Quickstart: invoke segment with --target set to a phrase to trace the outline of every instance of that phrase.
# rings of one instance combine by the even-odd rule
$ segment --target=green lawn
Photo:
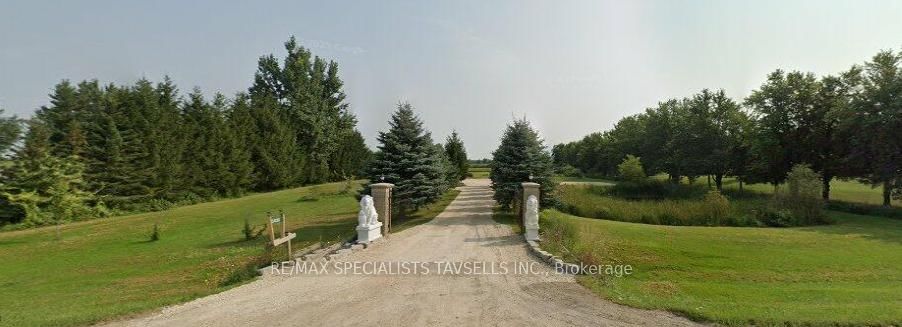
[[[491,168],[487,167],[473,167],[471,166],[468,171],[471,175],[470,178],[480,179],[489,178],[489,174],[491,170]]]
[[[608,185],[613,184],[616,182],[611,180],[598,178],[578,177],[558,176],[554,176],[552,179],[559,184],[564,182],[571,183],[581,183],[597,185]]]
[[[345,183],[333,183],[253,195],[241,198],[182,207],[166,211],[101,219],[66,225],[61,228],[62,240],[55,240],[56,231],[54,227],[0,233],[0,325],[19,326],[82,325],[115,317],[149,310],[226,290],[230,281],[240,281],[249,269],[271,260],[263,251],[264,235],[255,240],[245,242],[242,230],[246,218],[259,227],[265,223],[265,211],[284,209],[292,231],[298,232],[293,248],[298,249],[319,242],[332,242],[345,240],[353,236],[358,208],[353,194],[340,194]],[[397,222],[396,231],[427,221],[443,210],[455,193],[450,192],[439,205],[432,205],[415,214],[410,222]],[[161,240],[149,243],[149,235],[155,223],[161,227]]]
[[[854,181],[833,180],[831,183],[831,200],[876,205],[882,205],[882,188],[873,188],[869,185]],[[744,185],[744,189],[769,194],[773,194],[773,186],[769,184],[752,184],[750,185]],[[732,179],[726,180],[723,187],[733,189],[738,189],[738,182]],[[898,200],[892,200],[893,206],[902,206],[902,201]]]
[[[671,310],[696,319],[709,320],[732,325],[815,324],[902,324],[902,220],[829,212],[837,224],[811,227],[787,228],[684,227],[638,224],[578,217],[546,209],[543,213],[543,247],[574,262],[633,265],[635,274],[623,277],[580,276],[579,282],[608,299],[631,306]]]
[[[853,180],[841,180],[835,179],[831,181],[831,200],[874,205],[882,205],[882,187],[873,188],[869,185]],[[773,186],[765,183],[759,184],[746,184],[742,186],[746,190],[768,194],[773,194]],[[733,178],[724,178],[724,188],[729,189],[738,189],[738,182]],[[893,207],[902,207],[902,200],[892,200]],[[696,179],[696,183],[707,183],[707,179],[703,177]],[[666,179],[667,175],[657,175],[653,178],[660,179]]]

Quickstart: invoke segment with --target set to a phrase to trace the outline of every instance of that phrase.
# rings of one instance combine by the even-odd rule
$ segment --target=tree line
[[[611,130],[590,134],[577,141],[555,145],[552,151],[555,163],[566,172],[615,177],[618,165],[628,154],[640,157],[646,174],[666,173],[675,182],[684,177],[692,179],[709,175],[718,189],[722,188],[724,176],[734,176],[741,183],[783,183],[792,167],[798,164],[807,165],[822,176],[823,198],[829,200],[829,182],[835,178],[853,178],[883,189],[883,205],[889,207],[892,196],[899,197],[902,192],[902,52],[882,51],[862,65],[855,65],[840,74],[819,77],[812,73],[777,70],[769,74],[765,82],[741,102],[728,98],[723,91],[704,90],[687,98],[666,100],[642,113],[623,118]]]
[[[31,119],[23,122],[10,116],[0,120],[0,152],[9,153],[0,173],[0,223],[23,223],[37,225],[82,219],[110,214],[111,210],[138,211],[165,209],[174,205],[199,202],[219,197],[240,195],[250,191],[267,191],[299,185],[349,179],[362,174],[371,154],[356,126],[356,117],[349,111],[337,63],[315,56],[291,38],[285,44],[286,56],[281,61],[271,54],[259,59],[252,87],[229,98],[220,94],[206,99],[197,88],[183,96],[168,77],[156,84],[143,78],[132,85],[101,84],[94,79],[74,84],[65,80],[56,85],[50,96],[50,104],[37,110]],[[24,137],[18,139],[24,123]]]

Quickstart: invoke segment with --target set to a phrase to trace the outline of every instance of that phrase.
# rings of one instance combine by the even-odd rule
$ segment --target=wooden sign
[[[296,237],[296,233],[286,233],[287,220],[283,212],[280,210],[278,217],[273,215],[269,212],[267,212],[268,221],[268,225],[270,233],[271,242],[273,246],[278,246],[282,244],[287,244],[288,256],[290,260],[292,258],[291,253],[291,240]],[[281,231],[278,238],[276,237],[275,228],[275,224],[281,224]]]

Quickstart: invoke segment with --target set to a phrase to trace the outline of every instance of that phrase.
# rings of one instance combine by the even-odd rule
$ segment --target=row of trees
[[[371,154],[359,132],[355,130],[356,118],[349,112],[336,64],[315,56],[291,39],[284,44],[288,54],[281,63],[271,54],[260,58],[253,84],[246,93],[239,93],[230,99],[218,94],[207,100],[197,88],[183,97],[169,78],[157,84],[141,79],[131,86],[102,85],[95,80],[73,84],[67,81],[57,84],[51,96],[50,105],[40,108],[27,123],[27,132],[2,170],[2,222],[41,224],[86,218],[103,214],[107,207],[135,210],[162,209],[179,202],[195,202],[214,197],[239,195],[251,190],[264,191],[304,184],[346,179],[361,173]],[[6,151],[17,139],[3,128],[0,143]]]
[[[556,145],[553,149],[554,161],[561,166],[572,166],[587,174],[613,176],[619,163],[629,154],[640,156],[647,174],[667,173],[676,182],[682,177],[711,176],[720,190],[724,176],[735,176],[742,182],[767,182],[776,185],[783,182],[791,168],[797,164],[808,164],[823,177],[823,199],[829,199],[829,182],[835,178],[856,178],[875,186],[883,186],[883,205],[889,206],[892,193],[898,196],[902,185],[902,54],[883,50],[862,66],[854,66],[841,74],[818,77],[811,73],[776,71],[768,75],[766,82],[740,103],[728,98],[723,91],[704,90],[688,98],[666,100],[640,114],[622,118],[611,131],[591,134],[578,141]]]
[[[400,103],[389,121],[389,129],[378,134],[378,149],[367,171],[371,183],[391,183],[395,185],[393,192],[393,205],[402,218],[409,212],[436,201],[450,188],[455,186],[466,177],[468,162],[464,145],[455,131],[448,137],[444,146],[433,143],[431,132],[424,128],[422,122],[414,112],[414,108],[408,103]],[[360,194],[370,194],[369,185],[367,185]]]

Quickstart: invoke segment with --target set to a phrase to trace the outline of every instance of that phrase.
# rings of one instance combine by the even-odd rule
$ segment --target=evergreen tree
[[[46,123],[33,118],[29,123],[29,130],[22,148],[18,151],[12,168],[4,171],[1,195],[6,202],[17,208],[22,215],[19,220],[30,225],[39,225],[91,218],[103,214],[103,210],[92,207],[93,195],[83,189],[83,167],[77,157],[61,158],[52,155],[50,139],[53,133]]]
[[[457,132],[453,131],[451,135],[446,140],[444,148],[445,153],[453,166],[453,168],[458,180],[466,179],[468,175],[469,162],[463,142],[459,137]]]
[[[393,203],[403,216],[408,210],[415,210],[438,199],[448,187],[444,168],[441,159],[441,152],[432,142],[431,133],[424,129],[422,121],[414,114],[413,107],[407,103],[403,103],[398,106],[389,123],[390,127],[387,132],[380,132],[378,138],[380,145],[377,153],[368,170],[371,183],[387,182],[395,184]],[[368,191],[368,186],[363,192]]]
[[[296,142],[296,135],[290,127],[281,118],[276,109],[263,107],[254,110],[259,140],[254,151],[257,159],[256,163],[259,175],[258,185],[261,189],[268,190],[283,188],[295,185],[300,178],[304,164],[304,156]]]
[[[501,139],[501,144],[493,153],[490,175],[494,192],[494,199],[505,208],[510,208],[514,201],[514,197],[523,182],[531,181],[540,184],[540,198],[542,207],[552,206],[554,202],[552,195],[554,184],[551,178],[553,173],[551,157],[546,150],[543,141],[525,118],[516,120],[506,128]]]
[[[3,116],[4,111],[0,107],[0,156],[6,154],[19,138],[22,131],[21,121],[15,116]]]
[[[334,178],[347,179],[362,176],[366,173],[365,168],[372,158],[372,152],[366,145],[363,137],[357,130],[353,130],[353,132],[343,139],[338,151],[335,152],[330,160],[332,169],[334,169],[333,174]]]
[[[254,114],[251,110],[249,96],[245,93],[238,93],[233,101],[231,108],[228,113],[228,121],[232,136],[230,141],[235,143],[235,147],[230,156],[231,166],[236,175],[236,184],[244,185],[248,188],[257,190],[260,177],[259,168],[255,163],[261,162],[257,150],[260,144],[260,136]]]
[[[350,135],[356,122],[354,116],[350,114],[344,101],[345,96],[341,89],[342,83],[338,76],[337,64],[312,55],[310,51],[298,45],[293,36],[285,44],[287,55],[281,66],[273,55],[260,58],[254,84],[250,89],[251,98],[254,102],[252,106],[256,108],[262,105],[269,105],[278,109],[289,128],[295,133],[295,138],[299,152],[304,154],[304,165],[298,178],[302,183],[316,183],[325,181],[333,177],[330,159],[335,158],[334,154],[339,148],[343,137]],[[264,103],[256,103],[261,99]]]

